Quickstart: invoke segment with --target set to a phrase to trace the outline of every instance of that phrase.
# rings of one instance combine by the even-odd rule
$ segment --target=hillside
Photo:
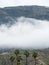
[[[49,47],[48,49],[44,50],[46,49],[39,50],[35,50],[38,52],[37,63],[38,65],[41,64],[45,65],[49,64],[49,53],[46,51],[49,50]],[[11,65],[11,64],[10,60],[9,60],[12,55],[16,57],[14,53],[14,50],[11,50],[13,51],[1,53],[0,56],[0,65]],[[28,65],[34,65],[34,58],[32,56],[32,50],[28,50],[30,54],[30,56],[28,58]],[[22,61],[20,61],[24,64],[22,65],[25,65],[25,55],[23,54],[24,52],[25,51],[21,49],[20,52],[21,58],[22,56]],[[14,65],[16,65],[16,60],[15,58]],[[45,53],[46,52],[48,53]]]
[[[16,18],[23,16],[25,17],[38,19],[41,20],[49,20],[49,8],[48,8],[41,6],[19,6],[17,7],[10,7],[0,8],[0,24],[8,24],[6,23],[13,24],[16,20]],[[14,22],[13,23],[13,21],[14,21]]]

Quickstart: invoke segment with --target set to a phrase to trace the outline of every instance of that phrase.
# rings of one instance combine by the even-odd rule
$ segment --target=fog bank
[[[26,48],[35,48],[33,49],[40,48],[45,48],[49,47],[49,21],[43,21],[30,18],[21,17],[17,19],[17,22],[10,27],[9,28],[5,25],[1,25],[0,28],[0,47],[4,47],[2,46],[7,47],[13,47]]]

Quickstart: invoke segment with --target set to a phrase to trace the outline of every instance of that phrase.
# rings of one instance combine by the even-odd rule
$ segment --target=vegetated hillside
[[[41,6],[20,6],[16,7],[10,7],[0,8],[0,24],[7,24],[8,23],[13,24],[16,20],[17,16],[18,17],[24,16],[25,17],[38,19],[43,20],[49,20],[49,8],[48,8]]]
[[[49,50],[49,49],[45,49],[47,50],[43,49],[41,50],[36,50],[38,53],[37,59],[37,63],[38,65],[41,64],[45,65],[49,64],[49,52],[46,51]],[[16,57],[14,53],[14,50],[13,50],[9,52],[0,53],[0,65],[11,65],[10,57],[13,56],[16,58]],[[28,65],[34,65],[34,58],[32,56],[32,50],[28,50],[30,54],[28,58]],[[25,50],[20,50],[20,55],[22,58],[21,63],[24,65],[25,65],[26,60],[24,59],[26,58],[24,54],[23,55],[24,51]],[[16,65],[16,59],[15,60],[13,63],[15,65]],[[45,52],[46,52],[46,53],[45,54]]]

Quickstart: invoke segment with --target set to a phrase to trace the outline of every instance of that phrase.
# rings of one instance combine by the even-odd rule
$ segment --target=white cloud
[[[4,46],[13,47],[22,47],[20,48],[24,47],[26,47],[30,48],[28,47],[35,48],[40,48],[49,47],[49,22],[48,21],[44,21],[36,20],[31,18],[27,18],[21,17],[19,19],[18,17],[18,22],[17,23],[13,25],[9,28],[7,26],[3,25],[0,26],[0,47]]]
[[[16,6],[25,5],[37,5],[44,6],[48,6],[49,8],[49,0],[0,0],[0,7],[12,6]]]

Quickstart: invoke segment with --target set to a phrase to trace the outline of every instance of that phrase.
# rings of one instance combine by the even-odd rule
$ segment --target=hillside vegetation
[[[13,65],[35,65],[35,60],[34,57],[36,56],[35,54],[34,57],[32,55],[34,51],[38,53],[37,57],[36,57],[36,65],[39,65],[40,64],[40,65],[48,65],[49,64],[49,53],[47,52],[48,51],[48,49],[46,50],[44,49],[44,50],[36,50],[36,51],[35,50],[27,50],[27,55],[25,55],[26,53],[24,54],[24,51],[26,51],[26,50],[19,50],[19,52],[18,55],[16,55],[17,54],[17,52],[15,53],[15,50],[13,50],[9,52],[0,53],[0,65],[12,65],[13,64]],[[27,57],[27,64],[26,64],[26,57]],[[17,64],[17,58],[18,58],[18,61],[19,63]],[[28,52],[29,52],[29,55],[28,55]],[[19,56],[17,57],[17,56]],[[12,59],[12,60],[11,60]]]

